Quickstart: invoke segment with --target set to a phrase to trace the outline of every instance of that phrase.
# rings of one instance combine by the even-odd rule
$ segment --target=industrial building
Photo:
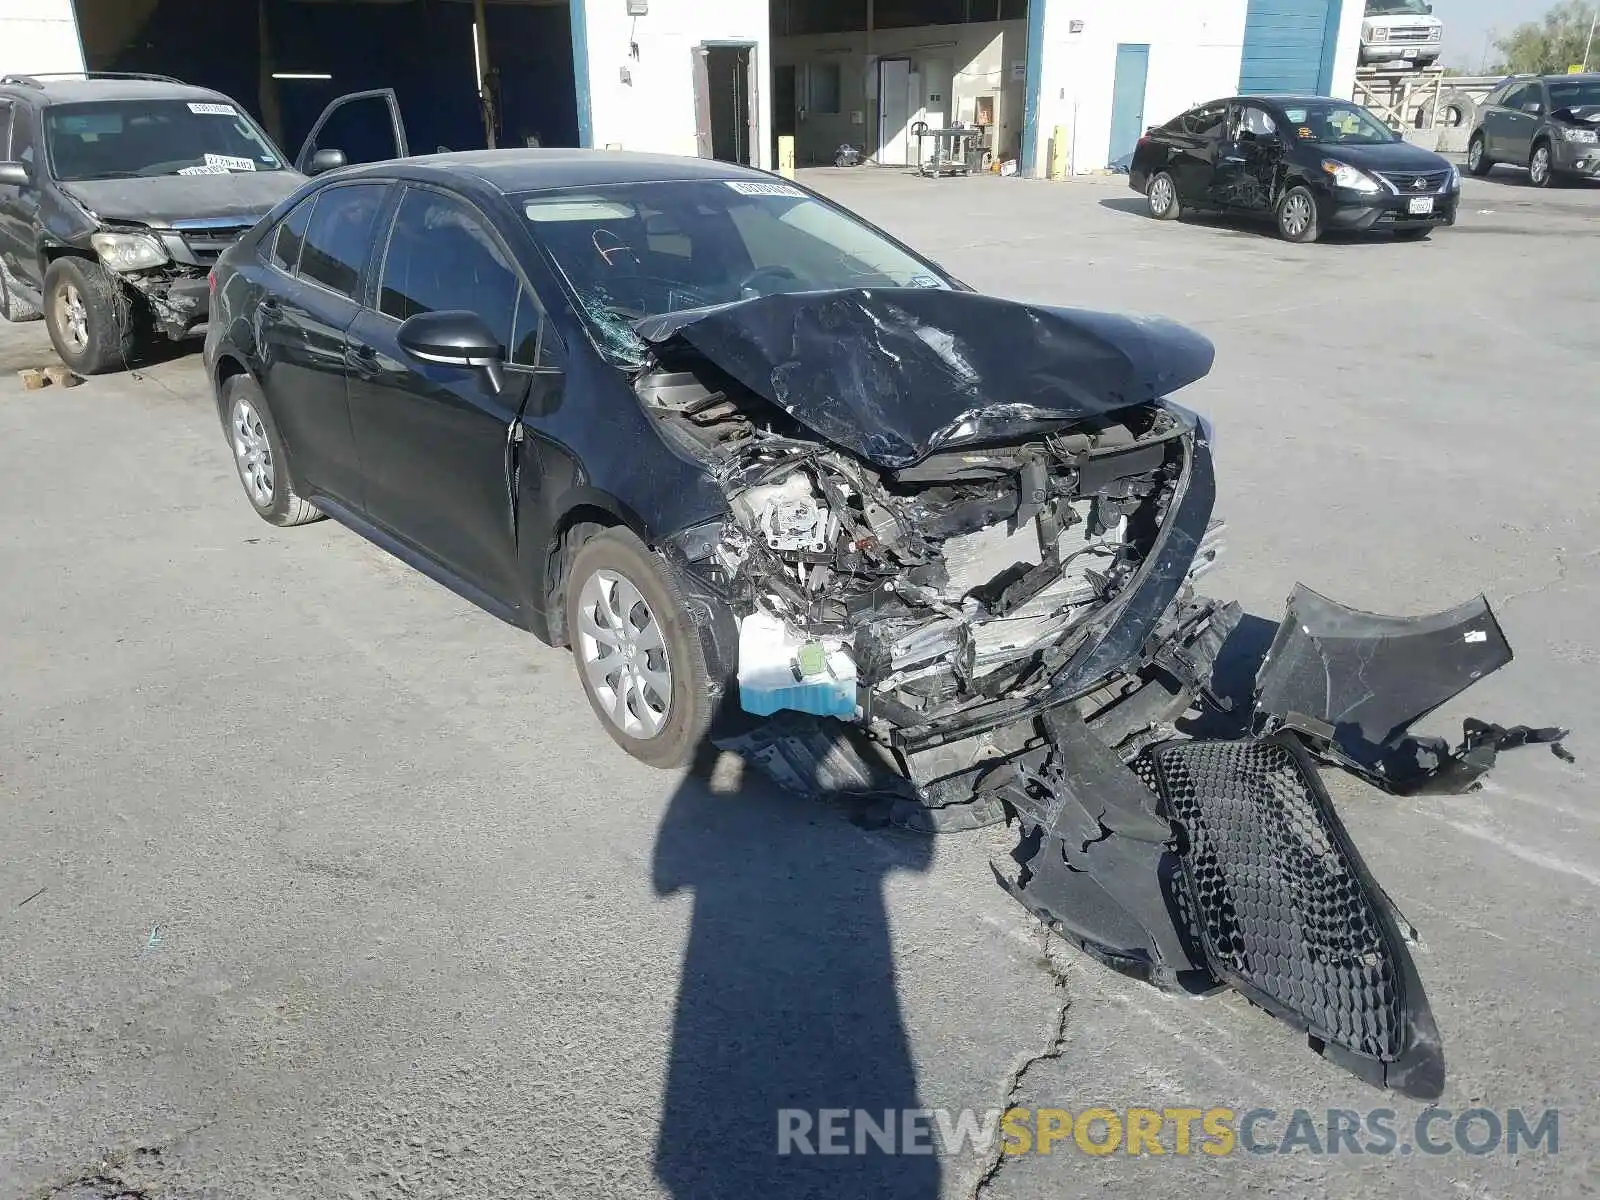
[[[773,168],[780,137],[792,136],[798,165],[829,162],[844,143],[884,166],[916,162],[916,124],[980,126],[982,146],[994,161],[1016,160],[1023,175],[1093,171],[1125,160],[1142,130],[1208,98],[1236,92],[1299,91],[1351,95],[1363,7],[1357,0],[6,0],[0,7],[0,73],[19,74],[83,70],[159,72],[222,90],[249,108],[292,153],[330,99],[345,93],[392,87],[398,97],[412,152],[510,145],[584,145],[720,157]],[[351,105],[320,140],[359,159],[391,154],[381,107]]]

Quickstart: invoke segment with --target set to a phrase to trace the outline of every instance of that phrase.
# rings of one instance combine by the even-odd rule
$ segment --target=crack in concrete
[[[1034,1066],[1042,1062],[1058,1059],[1064,1054],[1068,1019],[1072,1004],[1070,996],[1065,995],[1067,984],[1066,969],[1051,955],[1053,936],[1047,928],[1042,928],[1041,964],[1063,997],[1056,1012],[1051,1035],[1044,1048],[1037,1052],[1020,1057],[1004,1082],[1001,1109],[1002,1119],[1020,1093],[1023,1080]],[[997,1125],[994,1142],[989,1157],[968,1193],[968,1200],[979,1200],[1001,1171],[1006,1159],[1004,1138]]]
[[[1499,606],[1502,610],[1510,606],[1513,602],[1540,595],[1568,582],[1573,571],[1588,560],[1600,557],[1600,548],[1583,553],[1570,560],[1564,551],[1557,551],[1553,556],[1556,567],[1556,574],[1554,578],[1529,588],[1509,594],[1499,601]]]

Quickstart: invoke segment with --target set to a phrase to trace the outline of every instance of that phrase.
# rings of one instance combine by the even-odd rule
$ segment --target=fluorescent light
[[[481,54],[478,25],[475,20],[472,26],[473,48],[473,57],[475,69],[475,85],[480,98],[483,94],[483,81],[484,77]]]
[[[271,77],[276,80],[309,80],[326,81],[332,79],[332,75],[325,73],[299,73],[275,72]]]

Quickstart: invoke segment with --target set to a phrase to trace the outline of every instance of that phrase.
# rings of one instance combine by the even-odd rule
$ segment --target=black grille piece
[[[1308,1031],[1320,1049],[1369,1080],[1424,1096],[1443,1086],[1443,1069],[1431,1016],[1386,898],[1365,870],[1308,758],[1286,737],[1250,741],[1179,741],[1153,747],[1134,767],[1186,834],[1181,859],[1193,898],[1202,941],[1213,971],[1262,1007]]]

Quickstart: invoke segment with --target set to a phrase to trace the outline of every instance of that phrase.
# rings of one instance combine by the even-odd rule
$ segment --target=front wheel
[[[1551,148],[1548,143],[1539,143],[1533,147],[1528,164],[1529,181],[1534,187],[1543,188],[1551,187],[1555,181]]]
[[[137,349],[137,332],[133,304],[120,282],[97,262],[71,255],[57,259],[45,274],[43,296],[47,329],[57,353],[68,367],[79,375],[92,375],[129,367]]]
[[[1467,166],[1470,173],[1475,176],[1482,177],[1487,176],[1493,168],[1494,164],[1487,154],[1484,136],[1480,133],[1473,136],[1469,144],[1467,159]]]
[[[591,707],[611,738],[629,755],[655,768],[674,768],[691,761],[715,714],[701,640],[668,568],[629,530],[615,527],[596,534],[579,548],[567,577],[566,611],[567,627],[583,687]]]
[[[1321,234],[1315,199],[1310,191],[1304,186],[1295,186],[1285,193],[1279,202],[1275,213],[1279,235],[1290,242],[1303,243],[1315,242]]]
[[[1176,220],[1181,214],[1181,204],[1173,177],[1165,172],[1158,172],[1148,182],[1146,194],[1150,215],[1157,220]]]

